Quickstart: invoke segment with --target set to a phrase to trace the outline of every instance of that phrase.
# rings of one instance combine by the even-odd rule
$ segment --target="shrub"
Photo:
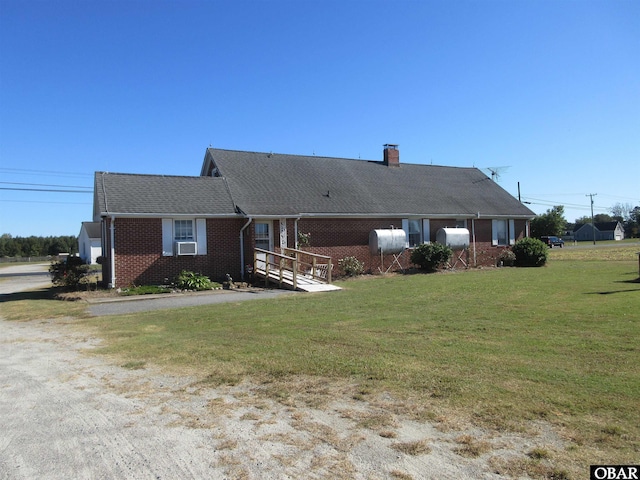
[[[338,260],[339,265],[344,271],[346,275],[351,277],[360,275],[364,273],[364,263],[359,261],[356,257],[350,256]]]
[[[208,277],[194,272],[183,270],[176,279],[176,287],[182,290],[194,290],[198,291],[211,289],[213,287],[212,283]]]
[[[62,260],[51,264],[49,268],[49,272],[51,276],[52,283],[56,286],[69,287],[77,288],[85,278],[89,272],[90,266],[85,264],[80,257],[70,256]]]
[[[453,255],[452,249],[448,246],[437,243],[420,244],[412,251],[410,259],[413,264],[418,265],[421,269],[429,271],[434,271],[439,267],[447,263]]]
[[[532,238],[523,238],[515,243],[512,249],[516,257],[515,262],[515,266],[532,267],[538,267],[546,264],[548,253],[548,248],[545,243],[538,239]]]
[[[498,266],[514,266],[515,264],[516,256],[515,254],[512,250],[508,249],[504,249],[500,254],[498,258]]]
[[[310,245],[310,241],[311,233],[304,233],[299,231],[297,235],[298,239],[298,248],[309,247]]]

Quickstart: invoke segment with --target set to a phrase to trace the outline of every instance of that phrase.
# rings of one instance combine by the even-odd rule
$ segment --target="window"
[[[255,240],[256,248],[267,250],[271,250],[270,233],[270,224],[265,222],[256,222],[255,227]]]
[[[411,248],[424,243],[428,243],[430,239],[429,219],[402,219],[402,227],[406,234],[407,238],[407,247]]]
[[[175,241],[193,241],[194,237],[193,220],[175,220],[174,227],[174,237]]]
[[[456,228],[467,228],[467,220],[465,219],[457,219],[456,222]]]
[[[177,242],[196,242],[196,255],[207,255],[206,219],[201,218],[197,219],[182,219],[162,218],[162,256],[171,256],[175,255]]]
[[[494,219],[492,222],[492,245],[497,246],[497,245],[502,246],[513,245],[515,242],[515,223],[513,219]]]
[[[497,245],[507,245],[507,220],[494,220],[494,231],[493,233],[494,237],[497,241]]]
[[[420,220],[408,220],[408,234],[409,246],[413,247],[422,243],[422,240]]]

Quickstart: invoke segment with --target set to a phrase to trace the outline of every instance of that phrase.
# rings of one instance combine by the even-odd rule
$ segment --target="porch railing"
[[[256,273],[263,274],[265,278],[265,285],[271,280],[276,280],[281,287],[283,283],[292,285],[294,289],[298,289],[298,282],[299,276],[319,282],[326,283],[331,283],[332,275],[332,264],[331,257],[314,254],[300,250],[288,248],[283,249],[283,253],[279,253],[257,248],[254,251],[254,269]]]
[[[312,279],[327,283],[332,283],[332,261],[330,256],[325,256],[290,248],[284,248],[283,250],[285,254],[296,259],[296,262],[300,273],[311,276]]]

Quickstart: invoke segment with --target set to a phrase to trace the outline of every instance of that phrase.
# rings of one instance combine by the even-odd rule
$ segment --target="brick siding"
[[[211,280],[221,282],[225,279],[227,273],[236,278],[240,277],[239,231],[243,223],[241,219],[207,219],[206,225],[207,241],[207,255],[185,256],[162,256],[162,219],[136,218],[117,218],[115,224],[116,263],[115,261],[116,287],[149,284],[160,284],[173,281],[182,270],[189,270],[208,276]]]
[[[307,233],[311,233],[311,245],[307,250],[311,252],[332,257],[335,272],[339,275],[343,273],[337,267],[339,259],[349,256],[354,256],[364,263],[366,272],[377,273],[390,267],[394,258],[390,255],[386,255],[381,259],[379,255],[372,255],[369,250],[369,233],[376,229],[402,228],[402,219],[303,219],[298,222],[298,230]],[[502,251],[509,247],[492,245],[492,221],[488,219],[479,219],[474,221],[476,238],[475,251],[475,266],[495,266]],[[456,219],[430,219],[430,242],[435,241],[437,231],[441,228],[456,226]],[[516,240],[525,237],[526,229],[526,220],[518,220],[514,222]],[[406,250],[399,257],[400,264],[406,269],[412,267],[410,260],[411,250]],[[474,246],[470,245],[469,254],[462,257],[470,266],[474,266]],[[471,231],[471,219],[467,224]]]
[[[235,279],[241,279],[240,232],[248,219],[207,219],[207,256],[162,256],[162,219],[139,219],[117,218],[115,224],[116,270],[116,286],[123,287],[131,285],[164,283],[167,279],[171,281],[184,269],[204,274],[215,281],[223,281],[227,273]],[[375,219],[299,219],[298,232],[311,233],[308,251],[331,257],[334,265],[334,275],[342,275],[337,263],[342,258],[354,256],[364,263],[366,272],[377,273],[390,267],[394,259],[390,254],[382,257],[369,252],[369,233],[376,229],[402,228],[402,219],[379,218]],[[476,243],[469,246],[468,266],[480,266],[493,266],[497,264],[499,255],[507,246],[492,246],[492,221],[488,219],[479,219],[474,221]],[[244,231],[244,265],[252,265],[255,245],[254,222]],[[439,228],[456,225],[456,219],[430,219],[430,241],[434,241]],[[295,247],[295,219],[287,219],[287,242],[289,247]],[[526,220],[518,220],[514,222],[516,240],[524,237],[526,232]],[[279,220],[273,220],[272,225],[275,251],[280,251]],[[400,263],[405,269],[411,267],[409,249],[399,256]],[[108,283],[110,265],[108,261],[103,265],[103,274]],[[110,252],[109,235],[107,235],[106,253]],[[471,232],[471,220],[467,225]]]

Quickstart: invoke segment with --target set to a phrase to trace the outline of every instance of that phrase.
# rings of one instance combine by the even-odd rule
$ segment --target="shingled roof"
[[[389,166],[380,161],[251,152],[208,148],[200,176],[168,176],[96,172],[94,194],[94,221],[103,216],[233,216],[243,213],[249,216],[316,216],[320,217],[413,216],[458,218],[487,217],[532,218],[536,215],[478,169],[402,163],[398,166]]]
[[[479,214],[485,217],[533,218],[535,214],[478,169],[402,163],[398,166],[388,166],[379,161],[238,151],[208,148],[202,169],[202,175],[214,174],[226,179],[234,202],[242,211],[251,216],[410,216],[473,217]]]
[[[176,216],[180,215],[221,216],[236,215],[236,210],[224,179],[211,177],[145,175],[96,172],[94,192],[94,220],[98,220],[102,216],[116,215],[135,216]]]
[[[87,234],[88,238],[99,239],[101,238],[101,226],[100,222],[82,222],[82,226],[85,230]]]

